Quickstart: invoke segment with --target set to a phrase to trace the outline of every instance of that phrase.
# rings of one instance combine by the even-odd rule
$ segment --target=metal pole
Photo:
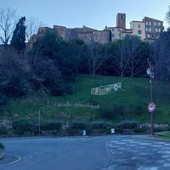
[[[39,123],[39,135],[40,137],[41,129],[41,122],[40,111],[38,111]]]
[[[151,134],[153,137],[154,133],[154,127],[153,116],[153,112],[151,112]],[[150,77],[150,91],[151,103],[153,101],[153,97],[152,84],[152,79]]]

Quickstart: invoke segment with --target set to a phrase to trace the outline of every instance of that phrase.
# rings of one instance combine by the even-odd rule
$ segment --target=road
[[[15,138],[1,139],[0,141],[4,143],[6,147],[6,157],[9,153],[12,154],[19,155],[22,159],[18,162],[13,164],[7,165],[0,165],[0,169],[5,170],[159,170],[170,169],[170,142],[161,141],[152,139],[142,136],[128,136],[111,135],[113,136],[91,137],[74,137],[52,138],[45,138],[41,137],[37,138]]]

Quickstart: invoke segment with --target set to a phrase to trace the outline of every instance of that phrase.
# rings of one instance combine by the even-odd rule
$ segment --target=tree
[[[25,49],[26,43],[25,44],[26,36],[25,38],[26,34],[26,30],[25,23],[26,18],[25,17],[21,17],[21,18],[17,24],[16,23],[16,27],[13,33],[13,36],[11,42],[11,46],[15,48],[13,49],[17,49],[15,50],[19,53]]]
[[[154,71],[155,74],[157,78],[168,81],[169,79],[170,81],[170,55],[169,57],[170,49],[170,30],[169,30],[166,32],[161,33],[161,34],[159,38],[156,42],[152,44],[152,54],[151,56],[153,61]]]
[[[13,50],[9,48],[7,48],[3,50],[2,47],[3,47],[2,45],[0,52],[0,94],[2,94],[2,95],[10,98],[17,97],[25,95],[29,92],[29,85],[27,77],[28,72],[27,67],[27,61],[22,58],[18,57],[18,54]]]
[[[130,59],[128,55],[127,56],[126,45],[127,45],[125,41],[123,40],[118,40],[116,43],[115,60],[114,58],[115,66],[115,70],[121,78],[122,79],[125,74],[125,72],[129,63]]]
[[[169,9],[167,13],[166,14],[166,19],[169,24],[170,24],[170,7],[169,5]]]
[[[92,74],[94,78],[97,72],[101,67],[104,62],[110,57],[109,52],[107,48],[107,45],[103,45],[98,43],[94,43],[94,42],[90,44],[89,45],[88,47],[89,51],[88,60],[89,70],[90,74]]]
[[[11,8],[5,8],[7,9],[3,8],[5,9],[0,9],[0,40],[5,46],[5,48],[8,43],[11,37],[13,30],[16,17],[16,13],[15,11],[10,9]]]
[[[30,49],[28,59],[31,67],[31,71],[29,76],[30,78],[30,82],[32,86],[32,88],[36,90],[41,90],[45,95],[45,93],[49,93],[52,95],[63,95],[66,91],[66,84],[64,83],[63,76],[62,68],[64,69],[62,63],[63,65],[64,56],[60,57],[62,53],[61,51],[63,43],[61,39],[60,39],[55,31],[51,29],[46,29],[44,33],[44,36],[37,37],[37,40],[33,43],[33,47],[34,48]]]
[[[30,17],[32,18],[27,19],[29,18],[27,18],[25,26],[26,24],[26,40],[28,41],[32,35],[36,34],[39,28],[43,26],[43,23],[34,18]]]

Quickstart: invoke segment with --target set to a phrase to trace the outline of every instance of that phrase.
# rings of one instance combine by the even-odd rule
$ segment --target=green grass
[[[24,99],[20,99],[16,100],[5,106],[1,108],[2,112],[1,116],[5,117],[9,117],[12,119],[17,119],[21,118],[34,119],[34,120],[38,119],[38,111],[40,111],[44,119],[56,118],[63,113],[66,115],[73,115],[78,116],[83,118],[90,117],[93,115],[100,119],[100,109],[74,108],[60,108],[53,106],[57,102],[80,102],[85,104],[88,103],[99,104],[105,110],[112,109],[114,105],[121,105],[124,109],[126,113],[123,118],[131,120],[136,120],[142,122],[150,122],[150,114],[147,109],[147,106],[150,101],[150,84],[148,78],[124,78],[122,82],[122,89],[118,91],[112,92],[111,94],[99,96],[91,96],[90,92],[92,88],[106,85],[116,83],[120,81],[120,77],[115,77],[97,76],[93,78],[87,75],[83,75],[78,77],[75,83],[71,85],[74,90],[74,93],[65,97],[48,97],[43,96],[31,97]],[[154,121],[158,123],[166,123],[170,124],[170,107],[169,103],[170,99],[170,90],[169,83],[164,82],[154,81],[153,84],[153,100],[157,107],[155,112]],[[115,113],[116,118],[120,120],[122,119],[121,115]],[[142,114],[137,114],[138,112],[142,112]]]
[[[166,139],[170,140],[170,131],[165,131],[167,132],[162,132],[156,133],[158,136],[158,138],[165,139]]]

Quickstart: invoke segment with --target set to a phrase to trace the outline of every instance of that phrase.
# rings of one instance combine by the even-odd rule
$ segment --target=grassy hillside
[[[38,119],[38,112],[42,113],[41,114],[42,118],[47,119],[55,118],[56,119],[74,117],[85,119],[91,118],[100,119],[104,119],[108,114],[112,114],[112,121],[118,121],[124,119],[132,120],[136,120],[142,122],[150,122],[150,114],[147,109],[147,106],[150,101],[150,87],[149,78],[124,78],[122,82],[122,89],[118,91],[113,92],[110,94],[99,96],[91,96],[90,92],[92,88],[106,85],[116,83],[120,81],[120,77],[114,77],[96,76],[96,79],[86,75],[78,77],[75,83],[71,85],[73,91],[73,95],[68,95],[65,97],[48,97],[42,94],[41,96],[31,97],[24,99],[20,100],[16,100],[12,102],[8,105],[1,108],[2,115],[0,116],[4,117],[4,116],[14,120],[22,118],[33,119],[35,120]],[[153,80],[153,100],[157,107],[155,112],[155,116],[154,121],[160,123],[166,123],[170,124],[170,87],[168,83],[164,82],[160,82]],[[88,105],[86,104],[100,105],[100,109],[96,109],[75,107],[59,107],[55,106],[60,102],[60,104],[69,102],[72,104],[78,102]],[[101,116],[104,115],[104,117]]]

